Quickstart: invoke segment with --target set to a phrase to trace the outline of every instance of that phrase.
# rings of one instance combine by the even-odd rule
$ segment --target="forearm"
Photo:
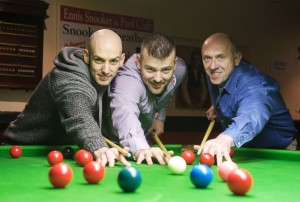
[[[59,101],[58,103],[60,114],[60,119],[63,127],[68,137],[73,139],[76,144],[80,147],[92,152],[102,147],[107,145],[103,137],[99,126],[97,122],[94,117],[96,113],[96,111],[93,112],[92,109],[95,108],[91,102],[85,95],[79,94],[68,94],[68,99],[63,101]]]

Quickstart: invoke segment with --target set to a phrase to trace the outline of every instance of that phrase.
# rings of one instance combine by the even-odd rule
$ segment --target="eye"
[[[146,71],[150,73],[154,72],[154,68],[150,67],[146,67]]]
[[[202,59],[204,63],[208,63],[212,61],[212,58],[210,57],[203,57]]]
[[[111,60],[110,61],[111,66],[112,65],[116,65],[119,61],[119,59],[113,59]]]
[[[171,70],[171,68],[167,68],[162,70],[164,74],[168,74]]]
[[[221,55],[217,57],[217,61],[222,62],[224,61],[225,57],[224,55]]]
[[[102,58],[97,57],[93,58],[93,59],[96,64],[103,64],[105,62]]]
[[[146,69],[148,73],[149,71],[150,73],[155,71],[152,69],[154,68],[148,68]]]

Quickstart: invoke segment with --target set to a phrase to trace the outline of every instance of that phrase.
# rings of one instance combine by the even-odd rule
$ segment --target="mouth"
[[[152,88],[157,90],[161,89],[162,85],[160,82],[160,84],[150,83],[152,87]]]
[[[221,72],[213,71],[215,72],[211,72],[210,74],[210,78],[214,80],[219,78],[221,74]]]
[[[102,81],[106,81],[110,80],[111,76],[109,75],[102,75],[98,74],[98,78]]]

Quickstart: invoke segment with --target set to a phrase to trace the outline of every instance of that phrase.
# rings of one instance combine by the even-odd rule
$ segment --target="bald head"
[[[208,37],[204,42],[202,48],[202,59],[204,68],[212,83],[219,86],[219,87],[223,87],[230,76],[235,67],[235,66],[239,65],[242,56],[241,52],[237,51],[237,49],[234,41],[228,34],[222,33],[217,33]]]
[[[123,63],[126,55],[122,51],[122,43],[121,39],[118,34],[117,34],[111,30],[107,29],[102,29],[93,33],[90,37],[89,45],[88,49],[85,49],[84,54],[84,60],[86,64],[89,64],[90,70],[91,75],[96,82],[97,83],[102,86],[107,86],[112,80],[116,75],[119,68]]]
[[[237,47],[233,38],[227,34],[225,33],[215,33],[208,37],[204,42],[202,47],[202,51],[203,53],[203,48],[207,47],[205,46],[216,45],[220,44],[218,45],[226,46],[230,48],[233,54],[235,54],[237,51]]]
[[[122,52],[122,43],[121,39],[118,34],[117,35],[114,31],[107,29],[100,29],[102,30],[95,31],[90,37],[88,48],[88,49],[90,53],[91,54],[95,52],[95,48],[99,48],[104,50],[107,51],[114,51],[118,50],[120,55]]]

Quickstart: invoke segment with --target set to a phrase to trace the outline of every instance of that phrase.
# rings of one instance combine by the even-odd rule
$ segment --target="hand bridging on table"
[[[217,162],[217,165],[220,166],[223,160],[223,156],[225,159],[226,160],[231,161],[231,158],[229,154],[230,150],[231,147],[235,145],[234,144],[232,137],[229,136],[224,134],[220,134],[220,135],[213,139],[208,140],[205,144],[201,153],[209,153],[216,158]],[[195,150],[198,150],[200,146],[196,145],[194,147]]]
[[[141,164],[144,160],[146,161],[148,165],[152,165],[153,164],[153,160],[151,159],[156,159],[158,163],[162,165],[166,164],[169,160],[169,159],[160,148],[156,147],[151,147],[153,148],[146,149],[142,149],[137,151],[134,155],[137,160],[137,164]],[[172,157],[172,155],[175,153],[172,151],[168,151]]]
[[[101,164],[102,166],[106,166],[108,164],[109,167],[114,167],[115,163],[116,160],[120,161],[123,165],[127,166],[131,166],[131,165],[119,151],[115,148],[102,147],[94,152],[94,156],[97,162]],[[127,151],[129,151],[129,148],[127,147],[123,148]]]

